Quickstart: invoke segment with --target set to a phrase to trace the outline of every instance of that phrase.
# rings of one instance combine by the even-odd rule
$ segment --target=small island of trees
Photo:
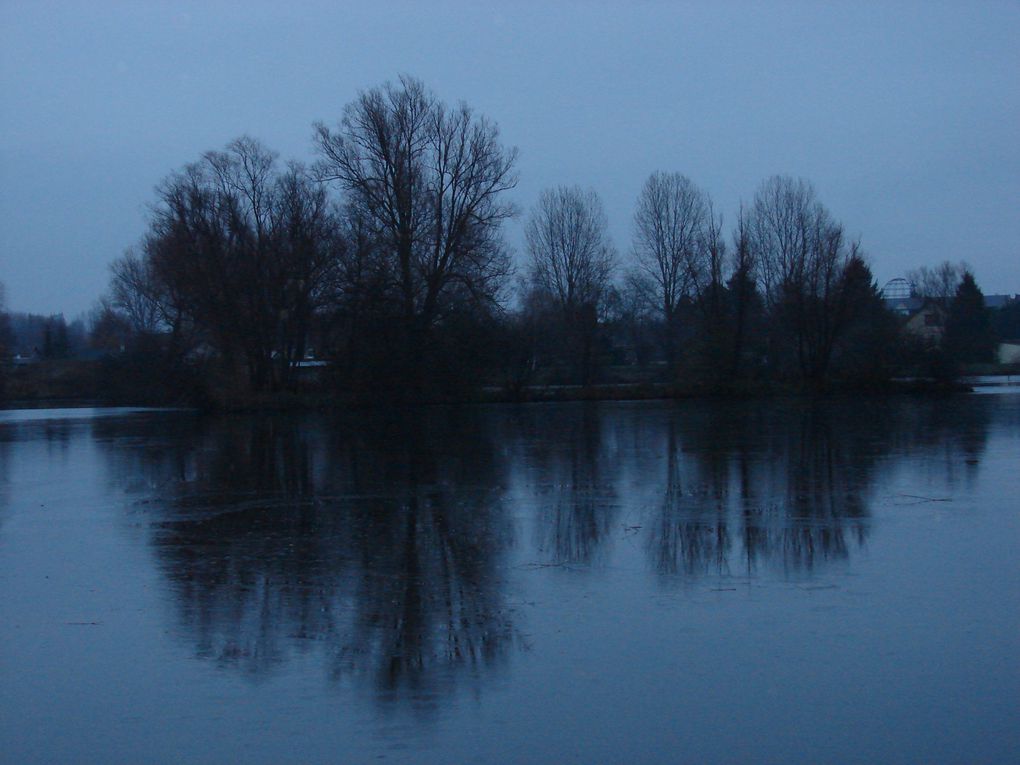
[[[654,172],[635,202],[632,243],[624,255],[614,247],[597,192],[569,184],[545,190],[524,217],[525,265],[516,270],[503,225],[521,213],[507,198],[516,183],[517,150],[503,145],[496,124],[464,104],[446,105],[415,78],[366,91],[345,107],[338,125],[315,125],[316,163],[285,162],[255,138],[241,137],[170,174],[158,185],[145,237],[112,264],[109,290],[83,327],[70,332],[62,317],[35,317],[46,339],[36,354],[51,359],[68,357],[74,344],[90,359],[92,391],[108,400],[229,406],[266,400],[379,401],[518,400],[555,397],[632,397],[771,390],[885,389],[894,378],[951,380],[964,364],[993,362],[997,343],[993,321],[969,268],[948,263],[910,274],[912,296],[935,310],[939,333],[910,333],[880,293],[862,248],[803,179],[778,175],[764,180],[728,230],[709,193],[678,172]],[[1016,304],[999,318],[999,332],[1018,334]],[[0,321],[0,344],[12,348],[12,316]]]

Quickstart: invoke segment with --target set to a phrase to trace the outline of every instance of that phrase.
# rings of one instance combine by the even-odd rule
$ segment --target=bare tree
[[[858,283],[871,277],[857,243],[848,239],[843,228],[817,199],[813,187],[802,179],[774,176],[760,185],[749,219],[754,256],[763,293],[773,318],[790,333],[799,370],[804,379],[816,385],[824,381],[835,346],[853,319],[859,303],[850,298],[867,291]]]
[[[699,298],[704,298],[708,292],[723,284],[726,273],[726,258],[727,248],[723,233],[723,217],[721,213],[716,216],[714,202],[706,195],[706,215],[700,236],[701,267],[696,270],[697,277],[695,283]]]
[[[516,150],[502,147],[497,126],[463,104],[451,108],[440,101],[418,80],[403,76],[397,85],[389,84],[364,92],[347,107],[336,131],[321,124],[316,126],[316,142],[322,159],[317,168],[320,179],[338,182],[375,240],[373,249],[381,261],[372,271],[386,278],[384,298],[403,323],[405,352],[412,363],[421,350],[423,338],[452,311],[465,304],[497,304],[512,267],[502,237],[502,223],[516,212],[502,196],[516,185]]]
[[[597,194],[592,190],[585,191],[576,186],[550,189],[543,192],[526,225],[525,234],[531,261],[531,279],[534,286],[551,297],[561,311],[569,334],[576,345],[578,369],[583,383],[590,383],[594,336],[597,328],[599,311],[611,282],[616,256],[607,232],[607,221]]]
[[[281,173],[275,153],[245,136],[230,143],[224,151],[206,153],[201,160],[170,176],[161,184],[145,244],[145,268],[129,260],[122,262],[115,281],[133,287],[151,277],[157,283],[161,300],[203,333],[230,367],[235,360],[244,362],[252,389],[259,390],[290,386],[294,364],[303,354],[311,317],[332,276],[336,260],[335,222],[325,191],[301,165],[293,164]]]
[[[153,333],[165,328],[173,323],[172,315],[174,310],[159,280],[153,272],[151,261],[141,256],[132,248],[128,248],[121,257],[110,264],[111,275],[110,286],[109,309],[119,312],[127,321],[131,329],[137,333]]]
[[[709,215],[707,195],[686,177],[678,173],[663,173],[655,172],[648,178],[640,194],[634,218],[634,252],[640,270],[650,277],[656,287],[663,318],[668,324],[673,321],[681,301],[691,295],[704,269],[703,254],[704,227]]]
[[[965,274],[971,270],[965,262],[954,264],[947,260],[933,268],[922,266],[907,273],[907,279],[915,295],[933,300],[945,309],[949,307]]]
[[[809,253],[812,232],[819,232],[823,222],[820,217],[827,214],[817,201],[814,190],[806,180],[774,175],[762,183],[757,192],[749,217],[751,234],[762,292],[770,306],[779,301],[788,284],[801,284],[807,277],[807,267],[813,259]]]
[[[324,187],[316,181],[300,163],[291,163],[286,171],[275,180],[272,219],[274,261],[271,303],[278,319],[275,347],[278,361],[277,370],[281,385],[288,388],[294,384],[295,364],[305,356],[314,318],[332,306],[337,296],[336,286],[343,256],[347,248],[347,240],[343,235],[341,222]]]
[[[732,312],[732,339],[730,373],[735,378],[741,374],[751,324],[759,299],[756,284],[757,273],[754,248],[751,234],[753,223],[747,210],[741,205],[733,235],[733,250],[731,268],[731,275],[728,281],[728,289]]]
[[[721,213],[717,216],[714,211],[714,203],[706,196],[706,214],[699,237],[698,250],[698,266],[694,271],[693,281],[696,299],[703,317],[710,326],[719,324],[724,310],[724,300],[726,261],[726,243],[722,233],[723,222]]]
[[[592,190],[585,191],[576,186],[551,189],[543,191],[536,207],[532,212],[525,230],[527,245],[532,259],[531,270],[533,282],[552,295],[565,310],[584,305],[598,305],[609,285],[615,265],[615,252],[609,239],[607,220],[597,194]]]
[[[697,304],[702,312],[702,319],[717,325],[722,294],[725,247],[721,234],[721,217],[716,217],[711,197],[681,173],[655,173],[649,176],[639,197],[635,214],[633,247],[638,269],[654,287],[659,310],[665,325],[664,342],[667,359],[672,365],[675,361],[679,318],[685,304]]]

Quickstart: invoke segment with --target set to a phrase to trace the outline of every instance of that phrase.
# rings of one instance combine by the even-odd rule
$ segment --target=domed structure
[[[886,300],[904,300],[912,297],[913,291],[911,285],[905,278],[898,277],[888,281],[881,291],[881,297]]]

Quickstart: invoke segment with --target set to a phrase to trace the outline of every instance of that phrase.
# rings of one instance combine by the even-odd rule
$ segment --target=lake
[[[117,409],[0,411],[0,761],[14,763],[54,762],[783,763],[1007,763],[1020,755],[1020,392],[994,388],[982,395],[735,403],[695,401],[438,408],[381,414],[203,417],[190,412]]]

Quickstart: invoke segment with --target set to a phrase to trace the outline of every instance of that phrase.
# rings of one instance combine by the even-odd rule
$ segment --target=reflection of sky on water
[[[102,417],[123,417],[127,415],[149,411],[156,412],[164,412],[168,410],[158,410],[147,408],[115,407],[74,407],[52,408],[41,407],[26,409],[0,409],[0,425],[6,425],[22,423],[34,423],[42,421],[59,421],[63,423],[70,421],[89,421]]]

